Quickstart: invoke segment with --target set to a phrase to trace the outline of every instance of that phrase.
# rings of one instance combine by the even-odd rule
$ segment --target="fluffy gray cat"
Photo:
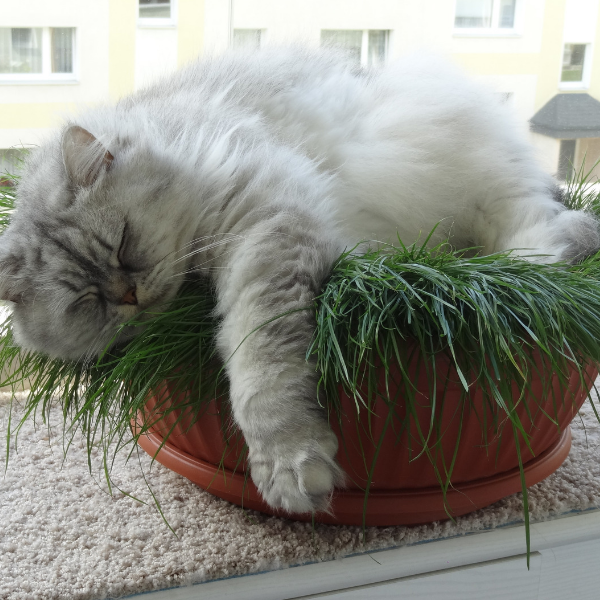
[[[432,244],[448,237],[458,247],[480,246],[486,253],[512,248],[539,261],[575,260],[600,246],[597,223],[586,213],[569,211],[553,198],[554,181],[537,165],[532,152],[495,96],[479,89],[455,69],[436,60],[411,58],[374,72],[359,71],[334,52],[279,48],[251,54],[230,54],[193,64],[159,83],[109,106],[96,108],[74,118],[30,156],[17,191],[18,204],[12,222],[0,242],[0,296],[14,303],[14,334],[21,347],[79,361],[95,355],[111,341],[118,325],[146,308],[172,300],[189,272],[212,277],[216,288],[221,325],[217,345],[227,364],[233,414],[248,443],[252,478],[268,504],[294,513],[326,509],[334,486],[344,480],[335,460],[337,441],[316,401],[316,372],[304,356],[315,325],[311,311],[294,312],[259,329],[240,344],[252,330],[276,316],[310,304],[339,253],[363,240],[412,243],[439,223]]]

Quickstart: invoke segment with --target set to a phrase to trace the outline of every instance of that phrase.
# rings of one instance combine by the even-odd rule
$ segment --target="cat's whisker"
[[[556,259],[574,260],[597,250],[600,237],[595,219],[555,203],[563,194],[535,162],[534,155],[505,118],[495,98],[479,92],[451,69],[446,76],[436,60],[430,65],[413,58],[358,77],[353,66],[334,52],[277,49],[227,56],[188,67],[178,75],[116,104],[75,118],[39,152],[32,152],[18,188],[19,203],[0,245],[0,296],[14,300],[13,323],[18,344],[90,366],[113,345],[125,345],[157,313],[166,311],[188,277],[212,278],[220,323],[215,340],[230,382],[230,407],[248,442],[252,476],[271,506],[304,511],[322,507],[306,490],[339,479],[329,428],[315,409],[317,381],[305,354],[316,323],[304,308],[345,248],[354,254],[396,243],[418,250],[420,243],[480,246],[483,254],[514,248],[529,248]],[[250,337],[250,333],[284,314],[289,317]],[[405,85],[417,76],[421,85]],[[306,491],[294,486],[304,480]]]
[[[217,259],[217,257],[213,256],[198,264],[194,265],[188,269],[181,272],[170,277],[175,277],[184,274],[188,274],[193,272],[197,270],[201,270],[205,265]],[[232,248],[224,251],[222,255],[229,254],[236,249]],[[210,269],[219,268],[211,266]]]
[[[203,270],[208,270],[212,271],[217,270],[231,270],[233,266],[214,266],[206,267],[204,266],[219,257],[214,256],[183,271],[178,272],[171,275],[170,278],[175,278],[184,275],[188,275],[195,272]],[[296,237],[292,234],[288,234],[283,232],[268,231],[244,236],[236,236],[246,240],[252,236],[258,236],[263,237],[266,235]],[[203,251],[208,250],[213,246],[221,245],[227,243],[227,241],[217,242],[214,244],[200,248],[179,259],[175,260],[172,264],[174,264],[185,258],[201,253]],[[224,252],[221,257],[226,254],[229,254],[235,249],[233,248]]]
[[[169,276],[171,278],[188,275],[196,273],[201,270],[204,270],[199,266],[195,266],[188,269]],[[207,271],[224,270],[232,270],[233,267],[229,266],[211,266],[203,269]]]
[[[90,343],[87,348],[83,351],[77,360],[77,362],[81,362],[83,365],[87,365],[91,363],[98,353],[100,349],[100,340],[106,331],[106,325],[100,331],[94,338]]]
[[[109,331],[113,332],[120,319],[113,319],[103,325],[100,330],[94,338],[89,344],[85,351],[80,356],[77,362],[82,362],[85,366],[96,360],[99,353],[106,348],[106,343],[108,342],[103,341],[105,336]]]
[[[223,232],[225,233],[217,233],[205,236],[198,237],[193,239],[182,246],[168,253],[156,262],[160,262],[172,255],[182,251],[191,246],[198,243],[209,239],[213,239],[218,236],[227,236],[234,237],[238,238],[243,237],[238,234]]]
[[[179,262],[197,254],[204,252],[228,243],[233,240],[219,240],[219,241],[200,247],[185,255],[175,260],[174,263]],[[245,241],[252,236],[263,237],[271,235],[275,236],[276,235],[294,237],[293,235],[281,232],[271,231],[257,233],[244,235],[245,236],[234,234],[227,234]],[[207,238],[214,236],[206,236]]]
[[[179,262],[197,254],[208,251],[214,248],[224,245],[228,243],[233,240],[219,240],[221,241],[214,242],[205,246],[195,249],[187,254],[175,260],[174,263]],[[244,239],[244,236],[237,236],[235,238]]]

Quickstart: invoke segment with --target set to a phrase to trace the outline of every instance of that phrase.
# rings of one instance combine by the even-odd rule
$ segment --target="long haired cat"
[[[30,156],[17,191],[17,210],[0,243],[0,296],[14,303],[14,334],[20,346],[77,361],[94,356],[110,342],[118,325],[148,307],[172,300],[188,273],[212,277],[218,298],[218,347],[227,364],[233,414],[247,441],[252,478],[269,505],[298,513],[326,508],[333,487],[344,480],[336,461],[337,441],[316,401],[316,372],[304,356],[315,325],[311,311],[294,312],[263,327],[242,342],[250,332],[273,317],[310,304],[339,253],[363,240],[412,243],[439,223],[432,244],[448,237],[456,247],[480,246],[485,253],[513,248],[540,261],[575,260],[600,246],[597,224],[588,214],[568,210],[553,198],[554,180],[540,169],[528,144],[518,134],[505,107],[450,66],[436,60],[411,58],[377,71],[360,71],[334,52],[278,48],[245,55],[232,53],[193,64],[151,87],[120,100],[115,106],[101,106],[74,118]]]

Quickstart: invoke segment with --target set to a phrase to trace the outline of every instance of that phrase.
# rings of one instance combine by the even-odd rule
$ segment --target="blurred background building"
[[[600,0],[431,0],[422,3],[405,0],[0,0],[0,170],[15,170],[22,148],[38,143],[63,117],[91,105],[110,101],[150,83],[200,54],[221,52],[230,46],[249,49],[295,41],[314,46],[327,42],[342,45],[359,65],[373,67],[410,53],[428,51],[442,53],[493,88],[502,102],[509,102],[536,147],[546,168],[563,178],[586,157],[588,167],[600,158],[600,49],[597,43]]]

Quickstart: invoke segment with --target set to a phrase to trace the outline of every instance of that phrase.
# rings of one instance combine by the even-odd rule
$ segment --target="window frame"
[[[521,0],[516,0],[515,4],[514,21],[512,28],[499,28],[500,12],[500,0],[493,0],[491,27],[456,27],[455,23],[458,0],[455,0],[454,4],[453,19],[453,37],[487,37],[506,38],[521,37],[522,33],[521,22],[522,24],[522,17],[521,13],[524,2]]]
[[[593,53],[593,44],[577,41],[564,41],[562,45],[562,50],[558,78],[558,90],[585,90],[590,88],[591,82],[591,68]],[[563,59],[565,46],[569,44],[585,46],[585,51],[583,63],[582,76],[581,81],[562,81]]]
[[[78,28],[69,26],[59,28],[68,28],[73,30],[73,71],[70,73],[53,73],[51,70],[52,41],[51,30],[58,27],[45,27],[17,25],[19,26],[6,26],[7,29],[42,29],[42,73],[0,73],[0,84],[73,84],[79,82]]]
[[[171,16],[168,18],[145,18],[139,16],[139,11],[140,5],[139,0],[137,2],[137,26],[141,28],[154,29],[169,29],[177,27],[177,19],[178,15],[177,6],[177,0],[169,0],[171,11]]]
[[[362,35],[360,53],[360,67],[369,68],[368,60],[369,54],[369,32],[374,31],[382,31],[386,32],[385,39],[385,51],[384,64],[388,62],[390,53],[392,30],[388,29],[353,29],[349,28],[335,29],[328,28],[324,29],[320,29],[321,43],[322,45],[322,31],[360,31]]]

